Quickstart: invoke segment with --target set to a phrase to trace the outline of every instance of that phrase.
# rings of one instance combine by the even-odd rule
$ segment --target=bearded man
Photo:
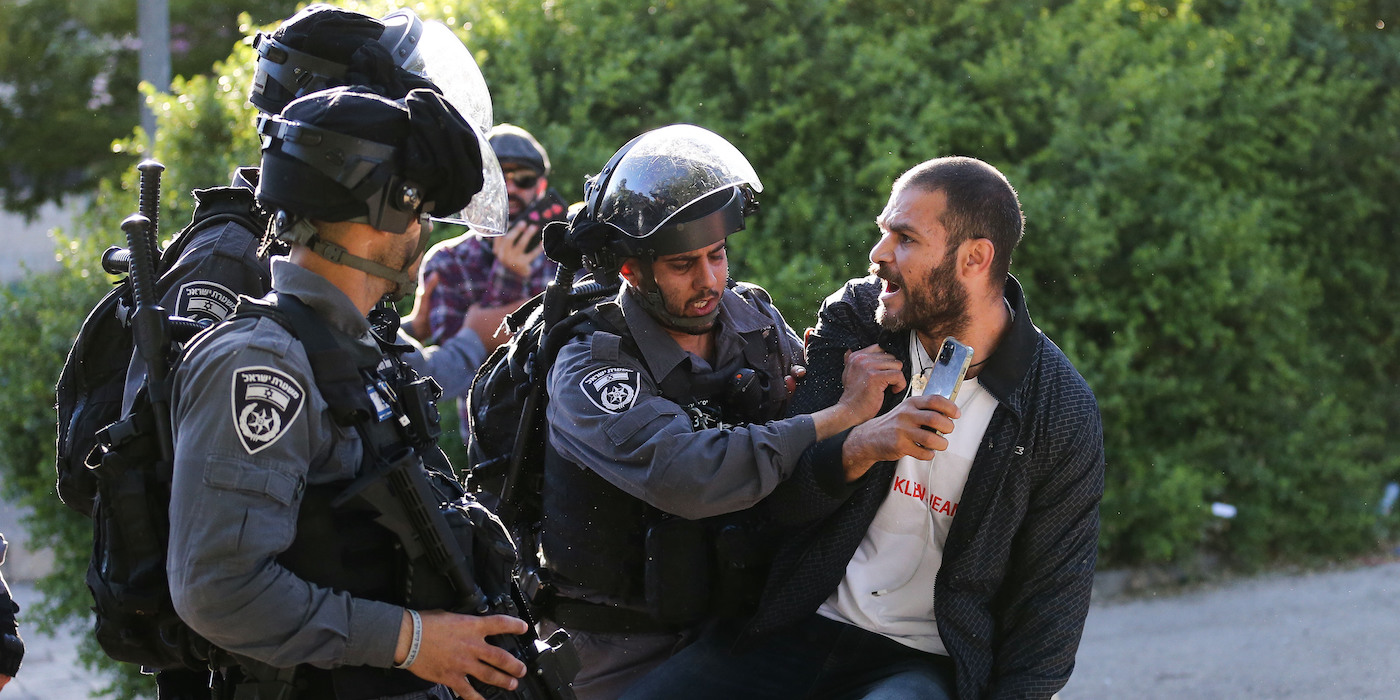
[[[881,235],[870,252],[871,276],[851,281],[825,301],[807,345],[808,373],[790,409],[804,414],[833,404],[842,391],[842,369],[850,352],[874,344],[902,364],[904,381],[893,389],[877,417],[806,449],[796,474],[776,490],[767,505],[790,528],[773,564],[757,614],[741,625],[718,626],[642,681],[627,697],[687,698],[1049,698],[1068,681],[1087,614],[1096,554],[1104,470],[1101,422],[1093,393],[1062,352],[1031,322],[1021,284],[1009,274],[1012,251],[1023,235],[1024,219],[1015,191],[1000,172],[980,160],[953,156],[921,163],[896,180],[889,202],[877,221]],[[970,367],[955,401],[921,394],[925,374],[948,336],[975,348]]]

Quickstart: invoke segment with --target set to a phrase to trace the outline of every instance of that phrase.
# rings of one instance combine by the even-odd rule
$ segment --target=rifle
[[[400,318],[392,303],[381,300],[368,314],[372,334],[383,352],[393,358],[403,381],[397,391],[400,407],[408,421],[402,426],[411,445],[416,449],[428,466],[444,474],[456,476],[454,468],[437,444],[442,433],[439,409],[436,404],[443,394],[441,386],[430,375],[420,375],[404,361],[403,356],[413,351],[413,346],[398,342]]]
[[[522,635],[498,635],[487,639],[527,664],[527,673],[514,692],[471,681],[486,698],[517,698],[521,700],[574,700],[571,682],[581,666],[568,634],[560,629],[543,641],[534,633],[534,620],[514,578],[516,553],[513,541],[501,521],[469,496],[450,477],[428,470],[414,451],[407,448],[363,477],[338,496],[333,504],[339,506],[354,498],[362,499],[378,512],[377,521],[396,535],[410,561],[423,563],[410,568],[415,572],[428,571],[430,575],[416,574],[410,585],[411,606],[427,609],[440,607],[463,614],[505,614],[521,618],[531,627]]]

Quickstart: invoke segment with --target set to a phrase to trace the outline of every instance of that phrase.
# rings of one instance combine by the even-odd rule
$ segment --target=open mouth
[[[880,278],[883,284],[880,295],[882,301],[890,299],[902,291],[901,278],[893,278],[882,276]]]
[[[693,301],[687,306],[698,315],[704,315],[710,312],[718,302],[720,296],[716,295],[702,297],[702,298]]]

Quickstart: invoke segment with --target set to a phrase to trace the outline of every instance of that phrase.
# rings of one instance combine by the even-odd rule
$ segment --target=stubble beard
[[[508,217],[511,223],[513,223],[528,210],[530,206],[540,195],[531,196],[528,201],[523,197],[517,194],[507,194],[508,203]]]
[[[408,233],[395,235],[391,244],[385,246],[378,255],[372,257],[373,261],[394,270],[406,271],[416,279],[423,256],[418,254],[419,244],[422,239],[430,234],[426,231],[420,228],[418,236],[410,240]],[[392,280],[383,279],[386,294],[392,294],[398,291],[402,292]]]
[[[689,298],[685,303],[677,304],[664,293],[649,272],[640,287],[628,286],[628,290],[648,311],[649,315],[664,328],[692,335],[702,335],[713,331],[716,324],[718,313],[718,306],[708,314],[708,324],[703,321],[706,317],[698,316],[689,316],[686,312],[690,304],[722,296],[723,290],[705,290]],[[687,326],[679,325],[674,321],[684,318],[696,325]],[[649,296],[658,301],[661,308],[654,309],[648,300]]]

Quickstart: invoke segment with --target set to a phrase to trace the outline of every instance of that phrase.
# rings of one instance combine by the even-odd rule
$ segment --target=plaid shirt
[[[441,242],[431,248],[425,257],[421,270],[422,280],[434,273],[439,274],[439,283],[429,301],[429,345],[457,335],[468,311],[473,305],[497,306],[530,298],[542,292],[556,273],[557,265],[541,254],[532,260],[529,275],[522,277],[497,260],[492,251],[492,241],[472,232]],[[551,188],[542,197],[542,206],[532,206],[526,213],[530,220],[541,225],[564,218],[566,207],[560,195]]]
[[[935,615],[940,636],[956,666],[957,698],[1050,698],[1070,677],[1087,612],[1096,557],[1104,470],[1101,424],[1095,397],[1063,353],[1031,322],[1019,282],[1010,277],[1004,293],[1015,316],[1010,329],[977,378],[999,402],[978,451],[946,543],[943,562],[936,579]],[[890,488],[896,464],[879,462],[855,483],[845,484],[840,465],[844,433],[810,447],[794,475],[767,501],[776,520],[792,528],[776,556],[759,611],[750,622],[745,635],[762,635],[810,616],[839,585],[847,565]],[[825,301],[808,347],[808,374],[794,399],[793,412],[807,413],[835,404],[842,392],[841,377],[845,351],[877,343],[909,367],[907,335],[884,332],[874,320],[881,281],[870,277],[852,281]],[[901,397],[891,396],[881,412],[891,410]]]

